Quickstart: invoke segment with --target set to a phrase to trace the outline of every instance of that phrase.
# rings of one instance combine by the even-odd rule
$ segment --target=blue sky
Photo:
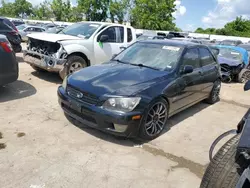
[[[237,16],[241,16],[248,19],[250,18],[250,11],[249,0],[176,0],[177,11],[174,16],[176,17],[176,22],[177,26],[186,31],[192,31],[199,27],[205,28],[210,27],[220,28],[224,26],[228,22],[234,20]]]

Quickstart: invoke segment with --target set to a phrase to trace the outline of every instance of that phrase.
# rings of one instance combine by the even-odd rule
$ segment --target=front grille
[[[94,95],[86,92],[80,91],[70,86],[67,86],[67,94],[73,98],[82,102],[86,102],[87,103],[96,105],[97,104],[99,100],[97,99],[99,98]]]
[[[84,114],[77,111],[62,103],[62,107],[71,113],[76,115],[80,118],[89,122],[96,124],[96,120],[90,116]]]

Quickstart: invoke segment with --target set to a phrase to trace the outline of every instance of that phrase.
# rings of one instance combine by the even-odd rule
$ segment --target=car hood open
[[[74,73],[73,75],[69,77],[68,82],[69,85],[75,87],[75,88],[85,92],[88,92],[97,96],[108,95],[118,95],[127,96],[135,94],[149,87],[153,84],[157,83],[158,78],[162,78],[162,76],[168,75],[168,72],[151,69],[149,68],[136,66],[127,64],[117,63],[109,63],[85,68],[79,71]]]
[[[74,36],[62,34],[45,33],[34,33],[36,34],[32,34],[26,35],[29,37],[35,39],[41,40],[43,41],[54,42],[66,40],[77,40],[81,39],[81,38]]]

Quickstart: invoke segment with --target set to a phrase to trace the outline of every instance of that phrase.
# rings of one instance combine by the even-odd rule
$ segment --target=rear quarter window
[[[129,28],[127,28],[127,42],[131,42],[133,39],[132,30]]]

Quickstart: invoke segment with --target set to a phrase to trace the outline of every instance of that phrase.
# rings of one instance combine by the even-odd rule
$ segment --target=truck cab
[[[24,60],[36,70],[43,69],[52,72],[58,72],[63,79],[67,75],[85,67],[105,62],[111,59],[113,55],[117,54],[136,41],[136,36],[135,29],[129,26],[119,24],[100,22],[80,22],[67,27],[57,34],[47,33],[32,34],[28,35],[28,43],[27,50],[24,51]]]

